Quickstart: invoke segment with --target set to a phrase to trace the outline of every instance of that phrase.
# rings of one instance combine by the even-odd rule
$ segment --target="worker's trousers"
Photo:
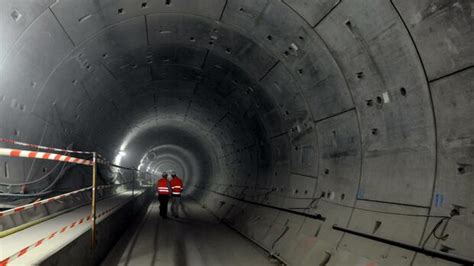
[[[179,216],[180,197],[181,196],[171,196],[171,210],[172,216],[177,217]]]
[[[167,216],[168,203],[170,196],[168,195],[160,195],[159,194],[158,199],[160,203],[160,208],[159,206],[160,212],[160,216],[164,218],[167,218]]]

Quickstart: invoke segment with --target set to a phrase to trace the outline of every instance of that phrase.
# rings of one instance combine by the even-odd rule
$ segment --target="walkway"
[[[38,264],[79,237],[91,228],[90,221],[85,218],[90,214],[91,208],[89,204],[75,209],[64,214],[56,217],[0,239],[0,261],[20,252],[23,254],[18,258],[9,259],[8,265],[33,265]],[[99,223],[123,205],[133,198],[131,191],[126,191],[106,198],[97,202],[97,213],[102,215],[95,220]],[[139,194],[135,192],[135,197]]]
[[[129,229],[110,253],[102,265],[176,265],[180,266],[193,265],[259,265],[276,265],[268,260],[268,255],[256,245],[221,223],[211,214],[194,201],[182,199],[183,207],[179,214],[184,218],[169,218],[165,220],[159,216],[159,202],[155,201],[151,204],[144,218],[140,223]]]

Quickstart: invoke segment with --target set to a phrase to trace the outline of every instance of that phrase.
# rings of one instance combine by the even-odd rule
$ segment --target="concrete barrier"
[[[105,258],[110,249],[114,246],[128,226],[136,219],[140,219],[144,214],[153,197],[152,191],[148,190],[131,200],[103,220],[97,224],[97,244],[95,249],[92,253],[91,246],[91,234],[90,230],[84,233],[78,238],[53,254],[45,260],[40,263],[40,265],[97,265]]]

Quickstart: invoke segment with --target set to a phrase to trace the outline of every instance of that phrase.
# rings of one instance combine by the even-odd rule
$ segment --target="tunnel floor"
[[[101,265],[177,265],[181,266],[188,265],[276,265],[262,249],[221,223],[207,210],[191,199],[183,197],[180,218],[174,218],[162,219],[159,214],[159,203],[156,199],[150,205],[145,216],[125,233]]]

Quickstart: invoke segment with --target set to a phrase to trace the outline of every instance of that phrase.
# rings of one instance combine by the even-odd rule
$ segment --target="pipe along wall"
[[[288,0],[282,1],[260,0],[160,0],[144,1],[3,0],[0,11],[0,136],[36,144],[96,151],[122,165],[137,167],[154,175],[172,168],[185,178],[186,192],[228,224],[286,262],[296,265],[377,263],[391,265],[445,265],[451,262],[408,249],[333,229],[334,225],[377,237],[428,248],[455,256],[471,257],[474,253],[474,68],[473,6],[471,1],[379,0]],[[90,168],[72,167],[63,175],[55,162],[1,157],[0,198],[2,206],[13,206],[31,201],[51,183],[55,183],[47,192],[71,190],[90,185]],[[127,171],[101,172],[101,182],[127,180]],[[457,214],[441,223],[433,236],[433,229],[441,218]],[[49,176],[25,186],[20,184],[41,178],[46,172]],[[23,197],[5,196],[22,192]],[[137,182],[145,182],[146,176],[142,175]]]

